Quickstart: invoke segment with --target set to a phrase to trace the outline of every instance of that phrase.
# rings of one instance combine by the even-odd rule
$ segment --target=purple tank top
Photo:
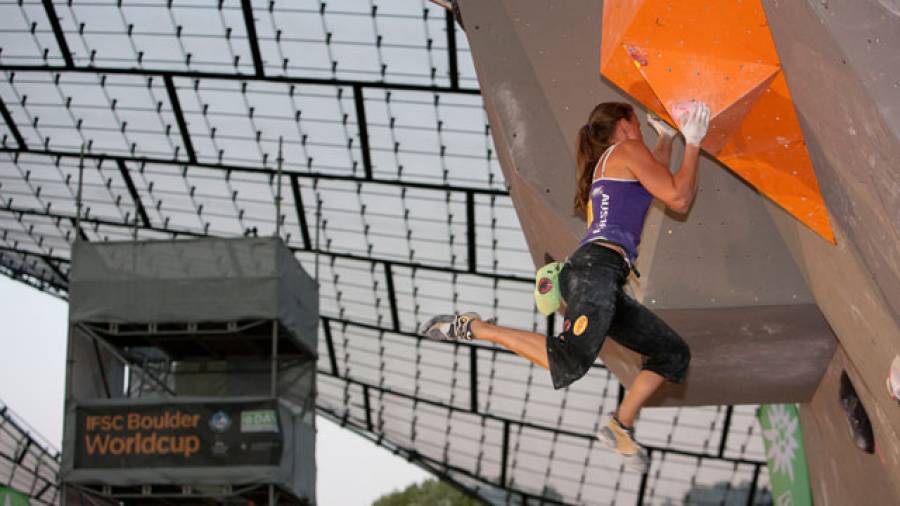
[[[637,257],[637,251],[646,215],[653,197],[638,180],[625,180],[605,177],[606,162],[616,147],[612,145],[601,157],[597,164],[601,166],[601,177],[592,181],[587,208],[587,216],[588,228],[586,234],[579,244],[579,247],[589,242],[602,241],[613,243],[623,247],[629,264],[633,265]]]

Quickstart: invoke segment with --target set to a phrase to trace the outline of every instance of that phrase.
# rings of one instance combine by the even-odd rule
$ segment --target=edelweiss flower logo
[[[763,431],[763,436],[769,444],[766,457],[774,462],[774,471],[788,475],[792,483],[794,479],[793,473],[795,453],[799,446],[795,436],[798,426],[798,419],[788,412],[784,405],[769,406],[768,415],[770,429]]]

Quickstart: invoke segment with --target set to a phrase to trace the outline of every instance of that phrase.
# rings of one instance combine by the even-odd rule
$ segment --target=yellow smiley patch
[[[577,318],[573,326],[573,332],[575,336],[579,336],[584,333],[588,325],[588,320],[586,316],[582,315]]]

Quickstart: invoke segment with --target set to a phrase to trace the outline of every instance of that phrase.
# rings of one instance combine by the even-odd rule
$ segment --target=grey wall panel
[[[840,341],[850,367],[857,371],[860,391],[875,426],[882,456],[895,477],[900,471],[900,411],[884,390],[884,381],[891,359],[900,352],[900,174],[897,170],[900,150],[897,133],[886,122],[896,101],[872,88],[874,63],[888,65],[882,69],[895,75],[900,69],[890,55],[874,60],[860,57],[860,38],[865,32],[879,39],[885,26],[900,27],[900,19],[882,3],[876,6],[871,2],[827,2],[828,6],[808,3],[766,1],[765,6],[826,202],[830,207],[839,247],[826,247],[772,205],[770,211],[801,269],[820,308]],[[837,445],[828,431],[821,433],[824,445]]]
[[[833,0],[821,2],[806,2],[807,6],[820,22],[824,32],[829,33],[833,42],[845,57],[841,64],[849,67],[865,89],[880,115],[895,136],[900,138],[900,76],[896,73],[900,65],[900,23],[900,4],[895,0]],[[776,4],[770,2],[770,8]]]
[[[773,207],[771,211],[800,265],[821,310],[838,339],[847,362],[858,371],[858,390],[865,400],[868,412],[883,445],[880,449],[885,464],[893,469],[895,474],[900,473],[900,414],[896,401],[889,398],[883,385],[892,358],[900,352],[900,330],[886,301],[880,296],[876,280],[867,269],[859,253],[840,228],[836,228],[838,240],[842,246],[835,248],[821,248],[813,234],[794,224],[792,219],[779,209]],[[820,444],[837,444],[826,440]]]
[[[801,406],[800,418],[815,505],[821,506],[855,504],[900,504],[900,485],[897,481],[897,470],[883,464],[879,455],[865,453],[855,446],[850,431],[850,425],[840,405],[839,398],[841,375],[846,370],[864,406],[871,412],[873,398],[881,393],[867,390],[862,384],[860,377],[842,350],[838,350],[834,357],[813,400]],[[890,433],[884,431],[876,420],[874,428],[876,446],[884,448],[896,441]]]
[[[785,306],[760,306],[696,309],[662,309],[657,313],[684,338],[692,350],[691,368],[684,385],[665,384],[649,401],[650,405],[670,406],[724,404],[750,404],[806,401],[811,399],[835,350],[836,343],[818,308],[813,304]],[[641,356],[624,349],[608,339],[600,355],[624,385],[629,385],[640,370]]]
[[[701,167],[699,188],[694,205],[687,216],[666,215],[660,222],[651,260],[640,265],[646,277],[643,300],[651,309],[755,305],[810,304],[813,299],[789,252],[785,247],[758,193],[728,170],[705,162]],[[652,245],[646,244],[644,252]]]
[[[885,11],[875,13],[872,19],[861,18],[870,2],[837,2],[825,2],[844,6],[839,14],[827,14],[827,24],[816,13],[811,3],[765,1],[764,5],[819,181],[833,221],[845,231],[845,241],[854,243],[883,296],[887,300],[896,319],[900,319],[900,173],[897,169],[900,152],[899,135],[884,122],[883,110],[896,106],[896,100],[887,96],[870,95],[864,82],[869,81],[865,72],[860,76],[850,63],[857,58],[841,49],[855,50],[846,38],[860,37],[859,30],[876,35],[885,22],[881,17],[892,16],[893,31],[900,31],[900,18]],[[895,77],[900,70],[900,63],[895,63],[891,71]],[[896,61],[886,57],[881,63]]]

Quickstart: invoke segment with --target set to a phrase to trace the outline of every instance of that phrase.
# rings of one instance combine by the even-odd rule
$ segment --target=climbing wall
[[[896,50],[900,45],[900,9],[894,1],[810,2],[806,3],[766,1],[764,7],[804,131],[804,135],[835,230],[838,247],[829,247],[772,205],[769,210],[817,302],[839,340],[840,350],[830,367],[847,371],[871,422],[875,441],[876,454],[863,454],[850,444],[848,423],[835,411],[838,393],[835,383],[823,381],[815,397],[825,399],[802,407],[803,420],[829,418],[835,429],[813,425],[807,433],[809,454],[826,455],[829,468],[813,465],[816,504],[900,503],[900,404],[888,397],[885,384],[889,363],[900,351],[900,174],[896,169],[900,154],[900,86],[897,81],[900,63]],[[871,497],[890,486],[894,497],[870,501],[849,501],[850,497]],[[840,475],[840,494],[831,482]]]
[[[815,182],[831,235],[779,201],[721,157],[726,145],[709,145],[699,167],[700,192],[688,216],[676,216],[655,205],[647,218],[638,265],[644,276],[628,289],[682,333],[693,349],[692,369],[686,386],[668,389],[652,401],[658,404],[685,404],[799,401],[816,505],[849,503],[900,504],[900,406],[887,395],[884,385],[889,363],[900,350],[900,177],[895,166],[900,157],[900,87],[897,83],[900,11],[890,0],[798,2],[768,0],[760,3],[778,59],[776,79],[783,79],[799,129]],[[641,110],[655,105],[600,75],[604,7],[593,1],[541,2],[460,2],[500,161],[535,263],[570,254],[585,226],[573,212],[575,134],[597,102],[609,100],[629,101]],[[839,375],[846,370],[872,425],[876,452],[864,453],[853,444],[839,397]],[[600,355],[626,385],[639,366],[639,357],[609,342]],[[652,88],[658,77],[634,65],[655,56],[648,43],[647,53],[624,51],[639,86]],[[759,68],[758,82],[773,84],[772,76]],[[665,10],[692,2],[658,2]],[[683,32],[704,32],[707,26],[689,25]],[[655,95],[661,107],[673,88]],[[749,167],[764,178],[766,167]],[[651,142],[656,136],[647,128],[643,136]],[[673,159],[681,159],[677,145]]]
[[[834,350],[835,339],[811,296],[763,201],[745,182],[711,158],[703,158],[700,168],[700,194],[688,218],[668,215],[656,205],[648,216],[637,266],[644,276],[631,287],[634,293],[678,330],[692,347],[693,364],[686,385],[667,385],[651,402],[660,405],[734,404],[809,400]],[[462,3],[466,25],[499,159],[536,265],[549,256],[560,260],[570,254],[586,228],[582,219],[573,212],[575,134],[596,102],[631,99],[601,78],[598,71],[602,9],[595,12],[588,4],[547,4],[542,7],[513,3]],[[626,384],[639,372],[641,357],[609,341],[600,353],[608,367]],[[648,128],[644,138],[655,138]]]

